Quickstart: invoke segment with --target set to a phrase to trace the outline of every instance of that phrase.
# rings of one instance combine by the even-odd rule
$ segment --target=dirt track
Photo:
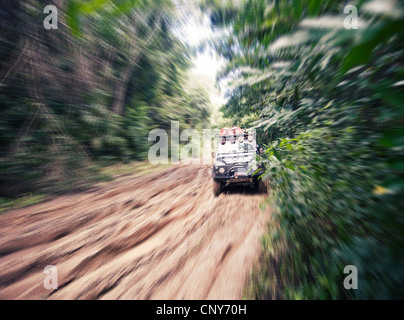
[[[41,204],[5,213],[0,216],[0,299],[240,299],[245,281],[259,253],[260,247],[259,237],[264,231],[270,212],[259,210],[260,199],[266,196],[238,189],[232,190],[215,198],[212,192],[210,167],[205,165],[180,165],[173,166],[162,172],[136,177],[128,177],[112,182],[108,186],[70,196],[63,196]],[[43,270],[48,264],[58,267],[58,290],[46,290],[43,283],[45,276]]]

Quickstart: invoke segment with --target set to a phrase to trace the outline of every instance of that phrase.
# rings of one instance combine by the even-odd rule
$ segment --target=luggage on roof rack
[[[219,136],[237,135],[242,135],[246,131],[237,126],[233,126],[232,128],[225,127],[220,130]]]

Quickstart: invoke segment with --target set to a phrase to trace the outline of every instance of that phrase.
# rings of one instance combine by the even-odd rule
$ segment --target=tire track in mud
[[[126,177],[86,192],[59,197],[41,204],[5,213],[0,216],[0,298],[7,299],[240,299],[245,281],[260,252],[260,237],[265,230],[270,213],[269,209],[261,211],[258,205],[267,195],[255,194],[248,190],[236,189],[226,191],[217,197],[213,195],[209,166],[179,164],[161,172],[142,176]],[[58,290],[46,290],[43,286],[44,275],[43,270],[46,265],[55,265],[58,269]]]

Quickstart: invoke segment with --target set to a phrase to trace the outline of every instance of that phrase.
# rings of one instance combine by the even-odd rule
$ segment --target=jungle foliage
[[[99,165],[145,159],[150,144],[147,139],[149,131],[154,128],[169,129],[171,120],[179,121],[182,129],[190,127],[198,129],[209,125],[210,109],[208,95],[203,88],[187,87],[186,73],[190,66],[192,51],[173,34],[177,19],[171,1],[103,0],[57,0],[51,1],[15,0],[1,5],[0,44],[0,197],[15,197],[32,192],[57,193],[83,187],[99,178]],[[48,14],[44,13],[45,5],[54,5],[58,10],[58,29],[45,30],[43,23]]]
[[[263,159],[267,164],[267,172],[262,176],[270,186],[270,196],[264,205],[272,205],[273,216],[262,242],[263,249],[260,262],[254,270],[245,292],[245,298],[262,299],[402,299],[404,295],[404,112],[404,9],[398,1],[373,1],[261,0],[242,1],[239,7],[230,2],[210,0],[203,3],[211,12],[212,21],[218,26],[231,30],[229,37],[216,43],[216,49],[230,61],[220,77],[230,80],[229,101],[222,109],[226,117],[241,126],[255,126],[266,149]],[[344,269],[349,264],[358,268],[358,290],[348,290],[343,287]],[[347,4],[354,4],[358,11],[358,29],[344,29],[344,9]]]

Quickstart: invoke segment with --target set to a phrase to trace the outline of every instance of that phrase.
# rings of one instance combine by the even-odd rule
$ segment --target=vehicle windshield
[[[255,153],[256,151],[256,143],[254,140],[250,142],[248,140],[244,140],[243,142],[236,141],[233,143],[229,141],[226,141],[223,145],[219,140],[217,151],[218,155],[234,154],[249,153]]]

